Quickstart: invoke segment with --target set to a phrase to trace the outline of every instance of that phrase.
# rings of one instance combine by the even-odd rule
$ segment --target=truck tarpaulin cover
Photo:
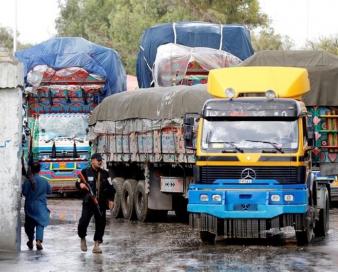
[[[115,93],[121,92],[126,90],[126,74],[118,53],[114,50],[88,41],[82,38],[76,37],[60,37],[51,39],[30,48],[16,52],[16,58],[24,64],[24,69],[25,81],[27,85],[27,75],[36,65],[46,65],[56,70],[71,67],[80,67],[91,73],[96,74],[105,78],[106,82],[101,99]]]
[[[170,43],[159,46],[157,52],[153,70],[153,79],[156,86],[165,86],[180,85],[180,82],[184,82],[189,65],[192,61],[196,61],[204,71],[209,71],[212,69],[227,67],[237,65],[242,62],[239,58],[225,51],[211,48],[201,47],[189,47],[177,44]],[[201,72],[195,69],[194,74],[197,75]],[[182,85],[192,85],[193,84],[183,84]]]
[[[249,32],[244,26],[236,25],[223,25],[200,22],[180,22],[178,23],[168,23],[154,26],[146,30],[143,34],[137,59],[137,65],[136,70],[138,81],[140,88],[146,88],[152,86],[152,68],[156,58],[157,48],[161,45],[169,43],[173,43],[191,47],[207,47],[226,51],[243,60],[249,57],[253,54],[253,49],[251,44]]]
[[[241,66],[283,66],[302,67],[307,69],[309,73],[311,91],[304,96],[303,100],[307,106],[338,106],[338,56],[326,52],[318,51],[262,51],[256,53],[241,64]]]
[[[122,93],[105,98],[94,110],[92,115],[90,116],[89,125],[93,125],[99,121],[118,121],[137,118],[144,119],[157,120],[181,118],[183,117],[185,113],[201,112],[204,102],[211,97],[207,91],[206,85],[198,84],[200,85],[188,86],[183,85],[170,87],[157,87]]]

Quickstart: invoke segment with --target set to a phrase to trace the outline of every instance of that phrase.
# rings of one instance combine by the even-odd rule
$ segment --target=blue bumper
[[[303,214],[307,212],[308,208],[308,191],[306,185],[302,184],[280,185],[238,184],[238,179],[236,184],[220,184],[216,183],[210,184],[194,184],[190,185],[188,193],[188,212],[193,213],[200,213],[207,214],[224,219],[269,219],[284,214]]]

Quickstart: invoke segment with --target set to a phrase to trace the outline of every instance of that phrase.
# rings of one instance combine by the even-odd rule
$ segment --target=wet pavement
[[[259,242],[249,245],[236,244],[220,241],[214,246],[203,245],[199,240],[198,233],[192,232],[188,225],[175,222],[175,216],[169,216],[168,222],[150,223],[129,222],[122,220],[108,219],[103,245],[103,254],[92,254],[94,223],[90,224],[87,237],[88,251],[84,253],[80,251],[80,243],[77,234],[77,223],[81,210],[81,200],[75,199],[49,199],[49,207],[51,211],[51,224],[45,229],[44,250],[40,252],[28,250],[26,246],[26,237],[22,228],[22,239],[21,252],[17,255],[13,255],[0,253],[0,271],[90,271],[238,271],[242,272],[247,271],[338,271],[338,209],[334,208],[330,214],[330,229],[328,237],[323,240],[316,240],[312,245],[305,247],[297,247],[293,236],[289,237],[283,246],[274,246]]]

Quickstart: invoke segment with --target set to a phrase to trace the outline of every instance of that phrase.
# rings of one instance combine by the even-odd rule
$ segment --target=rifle
[[[81,181],[82,180],[83,183],[87,186],[89,193],[90,196],[99,213],[100,216],[102,216],[102,212],[101,212],[99,204],[97,199],[95,195],[92,190],[91,186],[89,185],[84,177],[80,171],[79,176]]]

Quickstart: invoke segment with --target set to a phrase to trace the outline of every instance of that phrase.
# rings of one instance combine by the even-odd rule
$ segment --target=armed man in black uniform
[[[109,176],[108,172],[102,169],[102,156],[98,153],[96,153],[91,156],[91,165],[80,172],[79,177],[80,178],[76,183],[76,187],[84,193],[82,208],[82,212],[78,227],[78,234],[81,239],[81,251],[87,251],[87,247],[86,238],[88,225],[93,215],[95,219],[95,225],[94,244],[93,253],[102,253],[100,246],[103,238],[106,222],[106,209],[112,209],[115,192],[114,187],[109,182]]]

